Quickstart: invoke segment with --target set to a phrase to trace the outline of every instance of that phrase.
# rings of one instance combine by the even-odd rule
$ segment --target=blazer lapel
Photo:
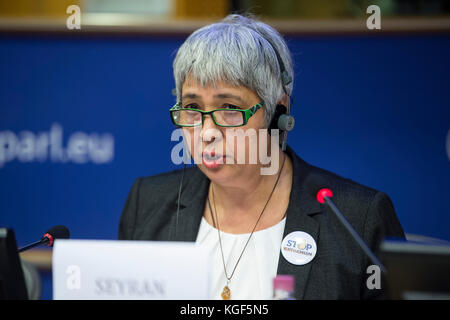
[[[313,215],[321,212],[321,206],[307,190],[304,184],[305,179],[309,172],[309,167],[307,163],[302,160],[288,147],[287,153],[291,157],[293,164],[293,179],[289,203],[286,215],[286,221],[283,239],[290,233],[296,231],[302,231],[308,233],[318,244],[319,224],[316,220],[312,218]],[[287,274],[295,276],[295,296],[299,299],[303,299],[311,268],[312,268],[314,260],[304,265],[295,265],[287,261],[280,252],[278,264],[277,274]]]
[[[178,215],[173,216],[174,221],[172,221],[172,238],[176,241],[188,241],[195,242],[199,229],[208,193],[210,180],[196,167],[194,168],[186,169],[186,173],[183,179],[183,183],[180,201],[180,209]]]

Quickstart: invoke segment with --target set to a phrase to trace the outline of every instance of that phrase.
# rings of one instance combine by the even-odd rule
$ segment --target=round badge
[[[295,265],[304,265],[308,263],[313,260],[316,254],[317,250],[317,246],[315,240],[308,233],[300,231],[296,231],[287,235],[283,240],[281,246],[281,252],[284,258],[289,262]]]

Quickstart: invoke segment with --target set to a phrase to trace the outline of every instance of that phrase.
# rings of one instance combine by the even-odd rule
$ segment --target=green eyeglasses
[[[222,108],[209,111],[205,111],[193,108],[182,108],[179,102],[172,107],[169,111],[170,111],[172,121],[176,126],[187,127],[192,127],[202,125],[204,121],[204,116],[210,114],[216,126],[225,127],[237,127],[246,125],[248,121],[260,108],[264,106],[264,101],[263,101],[247,109],[228,109]]]

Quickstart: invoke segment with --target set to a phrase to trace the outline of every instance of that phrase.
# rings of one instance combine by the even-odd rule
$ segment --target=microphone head
[[[324,178],[317,174],[313,173],[308,175],[305,182],[306,188],[308,193],[312,196],[317,199],[317,201],[323,204],[325,201],[324,196],[329,197],[329,198],[333,197],[333,195],[332,191],[328,188],[328,184]]]
[[[70,233],[67,227],[66,227],[62,225],[57,225],[47,230],[42,239],[47,239],[48,241],[45,246],[53,246],[53,243],[55,239],[66,239],[70,238]]]

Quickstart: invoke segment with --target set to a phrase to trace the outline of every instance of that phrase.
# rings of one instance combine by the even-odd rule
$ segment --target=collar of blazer
[[[319,223],[312,216],[322,211],[321,206],[314,197],[307,192],[304,182],[306,177],[312,168],[304,161],[288,146],[286,150],[292,161],[293,165],[293,179],[288,208],[286,214],[286,223],[283,238],[288,234],[295,231],[302,231],[309,234],[319,243],[318,237],[319,231]],[[210,180],[196,167],[191,170],[186,170],[180,202],[180,210],[177,218],[174,214],[175,222],[171,225],[176,225],[173,239],[177,241],[195,241],[197,236],[208,192]],[[280,252],[277,274],[291,274],[295,276],[296,282],[296,297],[299,299],[303,298],[306,285],[311,267],[314,263],[315,259],[309,263],[301,266],[292,264],[285,260]]]

